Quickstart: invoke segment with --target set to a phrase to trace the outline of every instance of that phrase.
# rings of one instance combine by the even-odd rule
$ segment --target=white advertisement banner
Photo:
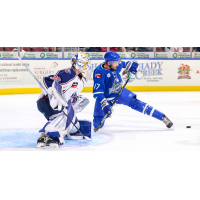
[[[62,58],[62,52],[25,52],[23,58]]]
[[[192,58],[200,58],[200,52],[192,52]]]
[[[200,60],[145,60],[136,60],[139,64],[138,71],[134,77],[129,81],[128,86],[200,86]],[[27,70],[18,60],[0,60],[0,88],[35,88],[39,87],[37,82],[35,80]],[[35,75],[39,79],[40,79],[51,74],[55,74],[59,70],[71,67],[70,60],[23,60],[23,61]],[[88,74],[88,78],[87,87],[93,87],[93,70],[104,60],[91,60],[91,67]]]
[[[152,52],[117,52],[120,56],[122,58],[154,58],[154,53]],[[104,56],[106,52],[82,52],[85,53],[90,58],[104,58]],[[75,52],[65,52],[64,55],[65,58],[71,58],[77,53]]]
[[[62,52],[25,52],[22,57],[23,58],[62,58]],[[16,54],[18,53],[16,52],[0,52],[0,58],[17,58]]]
[[[156,52],[155,58],[190,58],[190,52]]]

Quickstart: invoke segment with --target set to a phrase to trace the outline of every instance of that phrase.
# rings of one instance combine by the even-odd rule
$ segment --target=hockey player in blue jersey
[[[100,124],[105,115],[111,116],[112,112],[111,107],[112,103],[122,88],[122,83],[123,85],[122,79],[120,73],[123,68],[133,74],[137,72],[138,63],[130,61],[127,62],[121,61],[119,54],[113,51],[109,51],[104,55],[105,62],[98,65],[94,71],[93,77],[94,81],[93,92],[93,96],[96,100],[94,109],[93,120],[93,124],[96,129]],[[163,113],[155,109],[146,103],[138,100],[136,95],[132,92],[125,88],[124,88],[116,103],[125,105],[137,111],[155,118],[162,121],[166,124],[167,128],[171,128],[173,124]],[[103,128],[104,122],[101,127]]]
[[[89,100],[79,95],[83,89],[86,83],[86,80],[88,65],[90,62],[88,56],[82,53],[77,53],[71,60],[72,67],[67,69],[59,70],[56,74],[45,77],[41,80],[41,88],[42,92],[39,97],[37,104],[38,109],[45,117],[48,121],[45,125],[43,129],[40,130],[41,135],[37,142],[37,148],[52,148],[61,146],[65,144],[64,138],[73,139],[84,138],[80,133],[84,133],[77,130],[82,128],[80,126],[84,124],[84,128],[86,128],[92,124],[89,122],[78,121],[75,113],[82,111],[88,104]],[[87,136],[91,137],[90,132]],[[91,130],[91,126],[87,131]],[[64,114],[65,112],[68,116],[68,117]]]

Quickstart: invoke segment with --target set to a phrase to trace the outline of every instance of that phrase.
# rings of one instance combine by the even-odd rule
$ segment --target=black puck
[[[186,128],[191,128],[191,126],[186,126]]]

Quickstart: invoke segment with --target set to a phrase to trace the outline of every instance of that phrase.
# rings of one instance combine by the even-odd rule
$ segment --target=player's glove
[[[129,78],[129,75],[132,73],[130,71],[125,69],[124,71],[123,69],[122,76],[127,75]]]
[[[103,112],[104,110],[105,115],[108,114],[106,115],[111,116],[112,112],[109,104],[106,99],[104,99],[101,101],[101,105]]]
[[[125,69],[130,71],[130,72],[134,74],[138,71],[137,70],[139,64],[135,62],[129,61],[127,63],[126,61]]]

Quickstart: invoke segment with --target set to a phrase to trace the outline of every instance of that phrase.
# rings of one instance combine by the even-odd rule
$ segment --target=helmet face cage
[[[111,65],[115,63],[116,63],[120,64],[121,63],[121,59],[119,55],[118,53],[117,55],[117,53],[113,51],[111,51],[107,52],[104,56],[105,62],[107,62],[105,63],[110,62],[110,66]]]
[[[78,53],[72,57],[71,62],[72,66],[81,71],[82,72],[87,71],[88,69],[88,65],[90,64],[90,60],[88,56],[82,53]]]
[[[110,64],[110,65],[115,64],[120,64],[121,63],[121,59],[118,60],[110,61],[109,60]]]

